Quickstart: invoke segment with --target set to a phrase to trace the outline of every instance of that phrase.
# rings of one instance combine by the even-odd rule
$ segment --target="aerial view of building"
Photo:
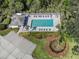
[[[79,59],[79,0],[0,0],[0,59]]]
[[[37,13],[27,14],[27,13],[24,15],[17,15],[17,14],[12,17],[12,21],[10,25],[8,26],[12,28],[18,27],[21,26],[19,27],[23,26],[27,28],[26,30],[28,31],[35,32],[33,31],[37,32],[41,32],[39,31],[43,32],[41,31],[45,32],[43,31],[50,31],[48,32],[54,31],[58,31],[57,25],[58,26],[60,23],[60,15],[59,14],[51,13]]]

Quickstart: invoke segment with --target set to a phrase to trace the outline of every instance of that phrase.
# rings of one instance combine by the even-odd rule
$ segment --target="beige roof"
[[[5,37],[0,36],[0,59],[33,59],[33,57],[32,57],[32,53],[34,51],[35,47],[37,46],[31,42],[25,39],[23,37],[19,37],[19,35],[13,32],[11,32],[7,35]],[[13,36],[13,37],[12,37]],[[15,36],[16,36],[16,37]],[[19,38],[18,38],[19,37]],[[17,38],[17,39],[16,38]],[[21,41],[20,41],[21,40]]]
[[[4,38],[13,44],[23,52],[28,54],[32,54],[33,50],[35,49],[36,45],[23,37],[20,36],[14,32],[11,32],[4,37]]]

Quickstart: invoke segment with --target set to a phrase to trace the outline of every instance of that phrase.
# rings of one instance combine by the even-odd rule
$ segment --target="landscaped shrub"
[[[36,34],[35,37],[39,39],[42,39],[43,38],[41,34]]]
[[[29,39],[30,35],[30,32],[21,32],[18,34],[24,37]]]
[[[4,24],[8,24],[6,25],[10,24],[11,20],[10,18],[5,18],[7,19],[4,19],[2,23]]]
[[[72,49],[72,53],[76,55],[79,55],[79,46],[77,45],[75,45]]]
[[[5,24],[0,24],[0,30],[3,30],[7,28],[7,25]]]

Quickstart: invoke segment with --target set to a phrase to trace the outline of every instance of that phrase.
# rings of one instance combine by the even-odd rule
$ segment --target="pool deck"
[[[39,19],[47,19],[45,20],[50,19],[54,20],[53,21],[53,26],[51,28],[53,32],[54,31],[58,31],[58,28],[55,27],[59,24],[60,24],[60,16],[56,17],[58,16],[54,15],[50,18],[51,17],[47,18],[41,18],[39,17],[35,18],[32,16],[30,17],[27,24],[29,27],[29,31],[33,32],[32,29],[31,25],[32,27],[32,20],[34,19],[38,20]],[[38,25],[37,29],[42,28],[47,28],[45,27],[39,27]],[[50,28],[50,27],[46,27],[49,28]],[[36,29],[35,31],[37,31]],[[39,32],[40,32],[40,31],[39,30]]]

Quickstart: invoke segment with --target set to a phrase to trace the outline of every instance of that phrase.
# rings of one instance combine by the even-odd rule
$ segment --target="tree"
[[[23,8],[24,8],[23,3],[19,2],[15,2],[15,7],[14,7],[16,11],[17,12],[21,12]]]
[[[9,25],[11,21],[11,19],[9,18],[8,18],[4,19],[5,20],[1,23],[3,24],[5,24]]]
[[[30,6],[29,12],[39,12],[40,8],[40,1],[39,0],[36,0],[32,1],[32,2]]]
[[[72,36],[78,38],[79,36],[79,26],[78,28],[79,24],[79,12],[78,14],[79,10],[79,6],[78,2],[79,2],[78,0],[72,0],[74,1],[70,1],[70,5],[71,9],[70,7],[68,11],[67,10],[65,16],[66,22],[64,22],[65,26],[63,26],[67,28],[66,31],[67,32]]]

